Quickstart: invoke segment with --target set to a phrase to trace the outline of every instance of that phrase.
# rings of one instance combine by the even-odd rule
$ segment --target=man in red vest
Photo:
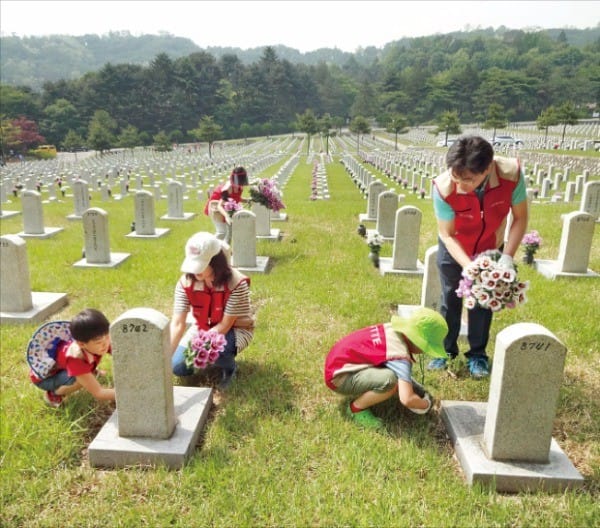
[[[449,330],[444,342],[447,357],[435,359],[427,366],[432,371],[446,368],[448,359],[455,358],[459,352],[457,341],[460,332],[462,309],[462,300],[456,293],[463,269],[481,252],[498,249],[503,253],[498,264],[514,269],[513,258],[520,244],[527,227],[528,219],[528,207],[524,176],[518,159],[495,156],[492,145],[480,136],[464,136],[455,141],[446,154],[447,170],[434,179],[433,197],[434,209],[438,224],[438,251],[437,260],[440,276],[442,295],[440,312],[445,317]],[[492,310],[477,306],[468,311],[468,333],[469,349],[466,355],[471,376],[475,378],[489,377],[489,365],[486,350],[492,318]],[[504,239],[508,214],[513,213],[506,243]]]

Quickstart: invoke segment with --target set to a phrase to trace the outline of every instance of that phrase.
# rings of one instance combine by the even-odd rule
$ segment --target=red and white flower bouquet
[[[516,269],[502,267],[498,263],[502,252],[495,250],[490,250],[480,254],[468,265],[463,269],[462,278],[456,291],[458,296],[464,299],[465,305],[469,310],[478,306],[497,312],[505,308],[513,308],[526,302],[526,292],[529,287],[529,282],[519,282]]]

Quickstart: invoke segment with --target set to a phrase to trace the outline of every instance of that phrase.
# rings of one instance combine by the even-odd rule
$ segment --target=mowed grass
[[[82,394],[73,395],[60,410],[44,406],[41,392],[28,381],[24,347],[37,325],[1,325],[1,525],[37,527],[226,526],[595,526],[600,521],[600,346],[600,281],[596,279],[546,279],[527,266],[518,266],[523,279],[531,281],[528,304],[496,315],[488,353],[493,357],[496,333],[509,325],[523,321],[539,323],[553,332],[568,348],[553,435],[586,480],[583,489],[561,493],[500,494],[482,487],[466,485],[437,411],[425,416],[414,415],[392,400],[374,408],[389,427],[384,435],[360,430],[343,418],[344,400],[323,385],[323,359],[334,342],[356,328],[388,320],[397,305],[420,303],[421,279],[380,275],[367,258],[368,247],[357,234],[358,215],[366,211],[366,202],[337,159],[327,166],[330,200],[310,201],[312,164],[304,156],[283,191],[289,221],[271,225],[283,230],[281,243],[258,241],[257,254],[271,257],[271,273],[252,275],[252,296],[258,323],[253,344],[239,356],[239,377],[227,394],[218,394],[197,450],[183,469],[172,471],[162,467],[101,470],[89,467],[86,448],[115,407]],[[132,307],[151,307],[170,317],[173,291],[187,238],[198,230],[214,230],[192,191],[183,210],[200,214],[190,222],[168,222],[159,219],[166,211],[166,200],[156,202],[157,227],[170,227],[169,235],[155,241],[125,238],[134,215],[132,195],[121,201],[102,202],[94,190],[91,205],[108,211],[112,251],[132,253],[129,259],[117,269],[80,269],[72,266],[81,256],[83,237],[81,222],[66,220],[73,211],[72,200],[44,205],[45,226],[62,226],[66,230],[47,240],[26,239],[32,291],[68,292],[70,304],[51,319],[67,319],[86,306],[98,307],[113,320]],[[490,382],[469,379],[462,354],[452,365],[449,373],[425,373],[425,383],[437,399],[486,401]],[[538,230],[544,241],[537,258],[557,258],[562,225],[560,215],[578,209],[578,204],[533,204],[529,228]],[[407,193],[403,204],[417,206],[423,211],[419,258],[437,241],[431,202]],[[600,272],[600,233],[596,229],[589,267]],[[22,216],[1,221],[2,235],[22,231]],[[110,357],[102,363],[109,373],[105,383],[113,383]],[[3,205],[4,210],[21,209],[19,201]],[[388,186],[404,194],[393,182],[381,176]],[[381,254],[391,257],[391,244],[385,245]],[[271,167],[262,176],[274,175],[277,167]]]

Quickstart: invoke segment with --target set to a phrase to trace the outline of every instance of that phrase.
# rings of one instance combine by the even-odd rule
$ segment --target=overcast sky
[[[76,35],[91,34],[103,35],[111,31],[128,31],[133,35],[166,33],[190,39],[200,47],[229,46],[243,49],[281,44],[304,52],[326,47],[352,52],[368,46],[381,47],[387,43],[405,37],[425,36],[453,31],[504,26],[511,29],[572,27],[581,29],[596,27],[600,21],[600,1],[379,1],[349,0],[327,1],[323,0],[301,1],[282,0],[260,1],[206,0],[190,1],[95,1],[89,0],[61,1],[0,0],[0,28],[2,35],[33,36],[56,34]]]

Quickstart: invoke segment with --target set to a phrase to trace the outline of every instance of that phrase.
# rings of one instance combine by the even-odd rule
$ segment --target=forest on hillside
[[[314,63],[294,62],[279,54],[288,50],[277,47],[264,47],[255,61],[246,63],[234,52],[217,55],[201,50],[188,53],[181,38],[181,56],[176,56],[160,51],[150,61],[114,60],[77,77],[45,82],[40,89],[5,82],[3,70],[0,98],[3,128],[27,121],[33,122],[46,142],[62,146],[69,134],[85,141],[91,134],[97,112],[102,111],[102,125],[112,136],[113,147],[125,130],[143,144],[149,144],[159,132],[174,141],[194,140],[203,119],[218,127],[223,139],[297,131],[298,116],[309,110],[316,116],[331,116],[345,123],[359,115],[383,125],[399,115],[412,125],[429,123],[445,112],[455,112],[463,123],[485,120],[492,105],[511,121],[534,120],[547,108],[570,102],[582,117],[590,117],[600,100],[600,28],[587,30],[535,31],[507,30],[491,32],[475,31],[406,39],[388,44],[382,49],[369,48],[340,57],[322,49],[328,57]],[[6,36],[2,40],[2,60],[15,51],[5,48]],[[574,34],[587,36],[576,45],[570,42]]]

